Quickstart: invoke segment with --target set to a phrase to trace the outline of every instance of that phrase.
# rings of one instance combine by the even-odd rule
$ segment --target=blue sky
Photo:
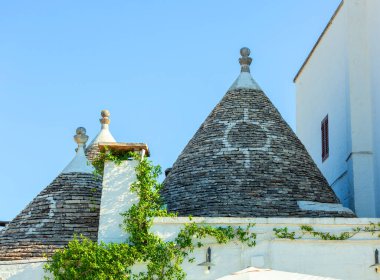
[[[101,109],[109,109],[111,113],[111,131],[118,142],[145,142],[150,146],[153,161],[165,168],[170,167],[189,140],[241,71],[238,62],[240,48],[245,45],[251,49],[252,64],[251,73],[290,125],[295,128],[295,90],[292,80],[341,0],[269,0],[223,1],[219,0],[167,1],[37,1],[1,1],[0,6],[0,96],[2,112],[1,138],[2,158],[0,162],[0,220],[10,220],[20,212],[36,195],[56,177],[74,156],[75,143],[72,138],[78,126],[85,126],[91,140],[100,130],[99,120]]]

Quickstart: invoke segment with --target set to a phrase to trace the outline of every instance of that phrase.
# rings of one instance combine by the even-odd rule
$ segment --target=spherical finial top
[[[250,70],[249,67],[252,61],[252,59],[253,58],[249,57],[250,53],[250,49],[246,47],[244,47],[240,49],[240,53],[242,57],[238,59],[241,66],[241,72],[248,72],[249,74]]]
[[[107,109],[101,111],[101,115],[103,118],[111,116],[110,115],[110,114],[109,110],[105,110]]]
[[[79,135],[85,135],[86,133],[86,129],[83,127],[78,127],[76,130],[76,134]]]
[[[240,53],[242,57],[248,57],[250,54],[250,49],[246,47],[244,47],[240,49]]]
[[[84,146],[88,140],[89,137],[86,134],[86,129],[83,127],[78,127],[76,130],[76,135],[74,135],[74,139],[76,143],[80,146]]]
[[[109,118],[110,114],[109,110],[105,110],[107,109],[101,111],[102,120],[101,118],[100,120],[101,124],[110,124],[110,120]]]

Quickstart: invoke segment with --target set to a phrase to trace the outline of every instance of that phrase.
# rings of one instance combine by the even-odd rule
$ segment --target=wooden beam
[[[106,142],[102,142],[98,144],[99,150],[104,151],[106,147],[111,150],[116,151],[134,151],[138,152],[141,151],[145,151],[145,155],[149,157],[150,156],[150,152],[147,144],[143,143],[134,143]]]

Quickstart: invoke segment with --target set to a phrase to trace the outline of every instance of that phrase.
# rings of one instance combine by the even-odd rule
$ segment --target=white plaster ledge
[[[19,260],[7,261],[0,261],[0,265],[19,265],[26,264],[39,263],[43,263],[47,262],[47,259],[45,258],[36,258],[32,259]]]
[[[354,214],[353,211],[348,208],[344,207],[343,206],[342,204],[324,203],[309,201],[297,201],[298,206],[301,210],[312,211],[316,211],[335,212],[344,212],[352,214]]]
[[[192,217],[191,221],[188,217],[155,217],[154,220],[154,224],[158,225],[159,224],[185,224],[193,222],[197,223],[214,224],[245,224],[254,223],[257,225],[278,225],[282,224],[297,225],[308,224],[331,225],[367,225],[371,223],[380,223],[380,218],[301,218],[297,217],[289,218],[253,218],[243,218],[221,217]]]

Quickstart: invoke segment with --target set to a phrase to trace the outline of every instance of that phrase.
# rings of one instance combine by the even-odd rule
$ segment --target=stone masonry
[[[186,215],[216,217],[351,217],[355,215],[345,212],[303,211],[297,206],[297,201],[310,201],[324,203],[339,203],[338,199],[300,141],[265,94],[260,89],[242,88],[231,88],[201,126],[180,155],[165,180],[162,194],[169,211],[176,212],[181,216]]]
[[[68,173],[60,175],[33,200],[19,215],[0,232],[0,261],[15,260],[35,258],[39,258],[52,255],[55,249],[63,247],[73,238],[74,234],[78,235],[82,234],[94,241],[97,241],[101,192],[101,181],[91,174],[81,173]]]

